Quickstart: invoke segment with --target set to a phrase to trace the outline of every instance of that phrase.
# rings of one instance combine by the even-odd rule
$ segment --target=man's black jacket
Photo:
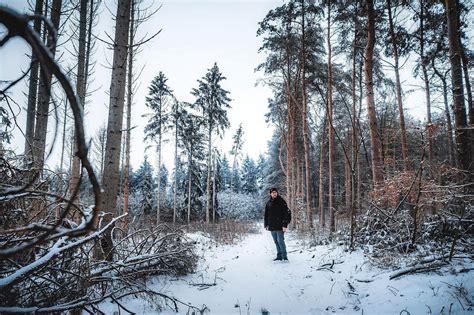
[[[270,198],[270,200],[266,203],[264,221],[264,227],[271,231],[281,231],[283,227],[287,227],[291,220],[291,212],[286,203],[285,200],[278,195],[275,199]]]

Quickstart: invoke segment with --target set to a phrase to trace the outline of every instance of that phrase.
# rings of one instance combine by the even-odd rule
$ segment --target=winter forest
[[[474,56],[472,0],[368,0],[364,1],[326,0],[185,1],[111,0],[0,0],[0,313],[105,314],[463,314],[474,312],[474,109],[472,92]],[[273,261],[276,251],[271,234],[264,229],[263,216],[272,186],[287,202],[292,218],[286,237],[289,263]],[[202,34],[200,42],[175,38],[164,48],[159,41],[179,26],[190,29],[185,19],[207,10],[207,21],[223,38],[206,37],[207,27],[191,26]],[[159,54],[166,49],[179,61],[181,48],[195,54],[179,67],[169,68]],[[253,75],[235,80],[233,67],[249,59]],[[247,81],[253,91],[266,91],[263,98],[233,85],[237,81]],[[237,31],[250,37],[229,35],[233,21],[250,21]],[[258,58],[245,58],[246,41],[256,43],[252,50]],[[195,76],[186,66],[188,61],[206,70]],[[236,59],[225,53],[226,44],[238,53]],[[262,141],[258,152],[249,145],[256,138]],[[237,106],[239,97],[246,97],[247,108]],[[163,17],[168,7],[175,7],[174,15]],[[226,13],[224,17],[213,14],[212,7]],[[186,94],[178,91],[183,84]]]

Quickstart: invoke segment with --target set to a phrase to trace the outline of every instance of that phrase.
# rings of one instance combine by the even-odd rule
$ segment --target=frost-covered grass
[[[262,227],[258,233],[248,235],[243,241],[228,245],[220,245],[210,241],[206,234],[197,232],[189,235],[195,240],[202,258],[196,273],[181,277],[156,277],[148,283],[148,287],[200,308],[211,314],[418,314],[471,314],[473,306],[474,279],[472,270],[474,265],[471,259],[457,259],[435,272],[406,275],[394,280],[389,280],[394,270],[375,267],[362,251],[349,252],[342,246],[331,244],[308,247],[309,241],[300,239],[293,231],[286,234],[290,263],[276,263],[272,261],[275,255],[274,245],[269,232],[264,231]],[[130,298],[123,303],[128,309],[139,314],[152,314],[157,312],[157,307],[146,303],[138,298]],[[117,306],[102,304],[101,309],[108,314],[117,311]],[[179,314],[185,314],[190,310],[187,306],[179,305]],[[170,309],[165,309],[162,314],[176,314]]]

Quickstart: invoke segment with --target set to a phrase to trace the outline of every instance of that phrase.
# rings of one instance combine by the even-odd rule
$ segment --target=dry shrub
[[[431,207],[439,208],[441,206],[432,202],[437,199],[437,192],[432,188],[436,186],[435,181],[422,178],[420,183],[419,178],[416,178],[416,173],[412,171],[407,171],[396,174],[392,177],[387,179],[371,192],[370,197],[373,203],[377,206],[383,209],[389,208],[394,209],[398,207],[401,202],[407,205],[423,204],[426,207],[430,206]],[[417,200],[419,188],[423,192],[420,196],[420,200]]]
[[[397,196],[397,187],[407,193],[409,187],[404,187],[403,182],[407,183],[409,179],[405,178],[401,185],[392,179],[387,181],[383,186],[388,188],[387,196],[381,195],[381,188],[373,194],[379,196],[366,211],[357,217],[356,241],[357,245],[367,250],[370,255],[384,264],[391,262],[396,262],[400,254],[405,254],[413,252],[418,256],[435,255],[443,256],[450,253],[470,252],[473,248],[472,243],[473,234],[474,208],[471,195],[465,193],[465,186],[452,184],[444,186],[435,185],[432,181],[422,181],[419,198],[410,192],[405,202],[397,201],[393,195]],[[418,182],[412,189],[418,193]],[[381,208],[382,204],[389,204],[388,208]],[[348,230],[342,233],[348,235]]]
[[[259,229],[255,221],[242,221],[226,220],[222,220],[217,223],[212,223],[208,224],[204,222],[194,222],[187,226],[186,225],[186,230],[191,233],[198,232],[202,232],[206,233],[218,244],[234,244],[244,239],[247,235],[257,233]]]

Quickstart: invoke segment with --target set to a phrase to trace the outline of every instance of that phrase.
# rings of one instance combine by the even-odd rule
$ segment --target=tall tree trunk
[[[425,94],[427,114],[427,123],[428,145],[429,169],[429,173],[432,174],[434,156],[433,155],[433,132],[431,110],[431,97],[430,90],[429,77],[428,73],[427,66],[429,62],[427,56],[426,58],[424,49],[425,41],[424,35],[425,9],[425,5],[424,0],[420,0],[420,52],[421,64],[423,76],[425,87]]]
[[[191,196],[192,178],[192,169],[191,165],[192,161],[192,153],[189,153],[188,168],[188,198],[187,217],[187,221],[188,225],[190,224],[191,208]]]
[[[128,45],[129,27],[131,0],[124,0],[118,2],[116,18],[115,38],[112,68],[112,73],[110,91],[110,100],[108,120],[106,151],[103,176],[103,195],[101,208],[104,212],[113,214],[104,216],[103,225],[108,224],[117,212],[117,195],[119,188],[119,175],[121,144],[122,134],[126,76],[126,72]],[[100,240],[104,258],[111,261],[113,258],[112,227],[104,233],[104,237]]]
[[[212,144],[212,130],[213,129],[209,128],[208,133],[209,140],[208,145],[207,172],[206,193],[206,223],[210,223],[211,193],[211,174],[212,168],[211,164]]]
[[[51,97],[51,87],[52,73],[48,71],[47,73],[41,70],[40,78],[40,82],[38,96],[39,103],[38,104],[33,145],[33,150],[34,164],[38,171],[41,171],[44,165],[45,151],[48,125],[49,109],[49,104]],[[56,30],[59,29],[60,19],[61,14],[62,0],[53,0],[51,10],[51,21],[53,26]],[[54,57],[56,50],[55,38],[53,38],[53,34],[48,34],[47,47],[52,47],[51,54]]]
[[[131,0],[131,5],[129,39],[128,62],[127,99],[127,106],[126,127],[125,150],[124,176],[123,183],[123,213],[129,213],[129,175],[130,163],[131,141],[131,109],[133,102],[133,72],[134,50],[133,48],[135,31],[134,27],[135,25],[135,0]],[[129,215],[123,218],[123,229],[128,230]]]
[[[78,50],[77,63],[76,91],[80,102],[80,106],[84,109],[86,93],[86,83],[87,79],[85,75],[86,50],[87,20],[88,0],[80,0],[79,13],[80,11],[79,28]],[[69,197],[75,199],[75,202],[79,202],[80,197],[79,194],[73,196],[74,192],[80,183],[81,179],[81,164],[78,156],[74,155],[70,183]],[[75,141],[73,144],[75,153],[77,150],[77,144]]]
[[[179,105],[178,101],[176,101],[175,108],[175,140],[174,169],[173,190],[173,224],[177,223],[176,222],[177,210],[177,182],[178,160],[178,123]]]
[[[306,66],[305,27],[305,12],[304,1],[306,0],[301,0],[302,10],[302,54],[301,58],[302,76],[301,89],[303,105],[302,115],[303,125],[304,158],[305,160],[305,177],[306,199],[306,211],[308,223],[310,228],[313,228],[312,198],[312,178],[310,158],[310,139],[308,123],[308,106],[307,102],[306,81]]]
[[[39,63],[36,59],[37,57],[33,50],[31,58],[31,67],[29,81],[29,87],[27,109],[26,125],[25,136],[25,146],[24,153],[27,163],[29,163],[31,159],[32,148],[31,147],[34,140],[35,118],[36,107],[38,90],[38,85]],[[35,9],[35,15],[43,15],[43,0],[36,0]],[[33,27],[36,33],[40,35],[41,29],[41,19],[37,18],[38,19],[34,19]]]
[[[365,53],[365,80],[367,92],[367,101],[371,147],[371,153],[372,171],[374,186],[378,186],[383,179],[381,169],[382,163],[380,145],[377,128],[377,122],[375,105],[373,74],[373,58],[375,42],[375,17],[374,0],[367,0],[367,43]]]
[[[404,168],[406,172],[410,167],[409,162],[407,137],[404,114],[403,104],[402,97],[402,91],[400,79],[399,68],[399,58],[397,42],[394,27],[391,4],[391,0],[387,0],[387,6],[389,21],[389,25],[391,40],[393,48],[394,54],[394,67],[396,83],[396,88],[397,102],[399,113],[399,120],[401,137],[402,153],[404,164]]]
[[[356,175],[355,170],[358,165],[359,160],[358,158],[359,148],[357,135],[358,131],[357,126],[357,120],[356,122],[358,116],[356,108],[357,103],[356,88],[356,81],[357,43],[357,22],[354,18],[354,26],[355,26],[353,43],[352,52],[352,81],[351,79],[352,89],[351,93],[352,95],[352,99],[351,142],[351,164],[350,185],[351,193],[350,200],[351,204],[350,209],[350,247],[353,248],[354,244],[355,222],[355,218],[357,209],[356,200]]]
[[[329,2],[328,7],[328,15],[327,19],[328,25],[327,35],[328,55],[328,74],[327,89],[328,97],[327,95],[328,105],[328,132],[329,136],[328,143],[329,141],[328,150],[329,155],[328,166],[328,176],[329,180],[328,195],[329,219],[329,224],[330,232],[335,232],[335,220],[334,197],[334,137],[333,114],[333,91],[332,84],[333,86],[332,71],[332,56],[331,33],[331,6]]]
[[[469,61],[466,55],[464,47],[460,44],[461,54],[462,65],[465,85],[467,97],[468,109],[469,124],[474,126],[474,109],[472,91],[469,74]]]
[[[324,228],[325,224],[324,197],[325,194],[324,189],[324,167],[326,140],[327,135],[326,133],[328,128],[327,125],[328,125],[327,120],[328,112],[326,109],[326,113],[322,127],[322,133],[320,141],[320,146],[319,169],[319,198],[318,205],[320,214],[320,226]]]
[[[446,116],[447,130],[446,139],[447,137],[449,163],[452,165],[455,165],[454,150],[453,135],[453,131],[451,118],[448,101],[448,87],[446,77],[446,72],[443,76],[440,72],[436,67],[433,58],[432,62],[432,66],[434,73],[438,76],[442,83],[443,89],[443,97],[445,116]]]
[[[216,170],[215,153],[214,151],[212,162],[213,175],[212,178],[212,222],[215,223],[216,221],[216,197],[217,199],[216,192],[216,173],[215,175]]]
[[[446,8],[448,31],[449,48],[450,56],[453,100],[453,106],[455,118],[455,130],[458,158],[460,168],[466,172],[465,182],[472,184],[474,177],[474,160],[473,155],[474,151],[472,143],[473,143],[467,123],[466,111],[464,101],[464,93],[461,62],[461,51],[458,19],[459,11],[458,0],[446,0]],[[474,192],[474,187],[470,187],[469,190]]]
[[[161,215],[161,164],[161,152],[162,136],[162,132],[161,123],[162,119],[160,117],[160,130],[158,138],[157,153],[158,165],[158,169],[157,190],[157,223],[158,225],[161,221],[160,219]],[[161,114],[161,108],[160,110],[160,116]]]
[[[66,136],[67,116],[68,103],[66,99],[64,106],[63,126],[62,135],[61,155],[60,160],[60,166],[59,168],[61,172],[63,172],[64,162],[64,157],[66,141],[67,136]]]

